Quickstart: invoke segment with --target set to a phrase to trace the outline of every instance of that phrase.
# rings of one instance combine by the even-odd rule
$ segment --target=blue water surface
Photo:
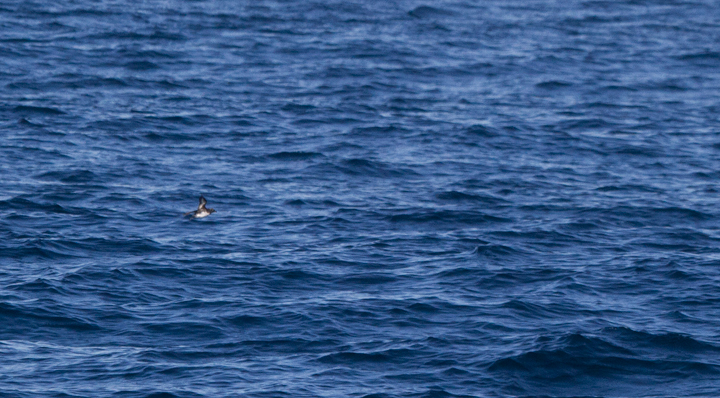
[[[113,0],[4,0],[0,10],[0,397],[447,397],[574,396],[633,397],[720,396],[720,8],[715,1],[553,1],[306,1],[156,0],[137,2]],[[193,221],[181,216],[195,208],[201,194],[218,213]]]

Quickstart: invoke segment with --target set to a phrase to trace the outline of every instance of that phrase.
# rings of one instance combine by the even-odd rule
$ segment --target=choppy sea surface
[[[0,397],[451,397],[570,396],[623,397],[720,396],[720,8],[715,1],[323,1],[7,1],[0,6]],[[196,208],[201,194],[217,212],[204,219],[188,220],[181,215]]]

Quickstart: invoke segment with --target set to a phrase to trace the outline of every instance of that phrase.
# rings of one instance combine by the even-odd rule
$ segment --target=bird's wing
[[[199,200],[199,204],[198,209],[204,209],[207,202],[206,200],[202,195]]]

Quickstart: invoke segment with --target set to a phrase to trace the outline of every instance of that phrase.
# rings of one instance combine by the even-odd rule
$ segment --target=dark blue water
[[[0,397],[292,397],[719,396],[720,385],[720,9],[714,1],[460,1],[314,2],[202,0],[194,1],[7,1],[0,8]],[[185,220],[181,214],[195,209],[201,193],[217,212],[202,220]]]

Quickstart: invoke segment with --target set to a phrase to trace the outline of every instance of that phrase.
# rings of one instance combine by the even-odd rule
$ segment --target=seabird
[[[189,216],[192,218],[203,218],[208,216],[213,213],[217,211],[211,208],[206,208],[206,203],[207,203],[206,199],[202,196],[200,196],[198,209],[197,210],[185,213],[184,216]]]

